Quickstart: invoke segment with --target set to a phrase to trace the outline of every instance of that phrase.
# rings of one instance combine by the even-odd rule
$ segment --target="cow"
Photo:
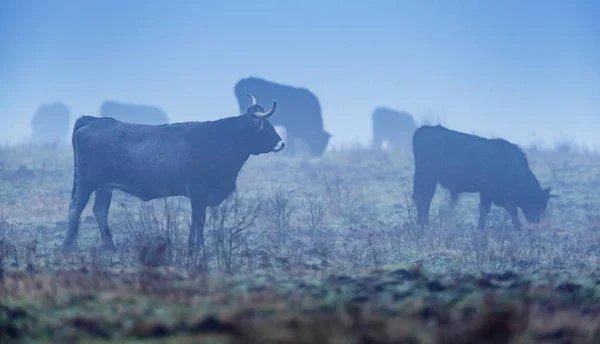
[[[294,87],[280,84],[255,77],[250,77],[239,80],[234,87],[234,91],[240,110],[245,109],[248,101],[244,94],[250,93],[255,95],[259,98],[264,97],[273,97],[281,101],[281,107],[278,111],[278,116],[272,120],[273,125],[285,127],[287,134],[287,147],[285,151],[296,154],[299,150],[296,144],[297,138],[307,145],[312,156],[322,156],[332,136],[324,130],[320,104],[316,96],[307,89]]]
[[[413,197],[417,210],[417,221],[420,226],[428,225],[430,205],[438,183],[451,192],[451,211],[455,207],[460,193],[479,193],[480,197],[478,226],[480,230],[484,229],[491,204],[505,208],[510,216],[516,231],[521,229],[517,207],[522,210],[528,223],[538,223],[547,206],[549,199],[558,196],[551,194],[551,187],[543,189],[530,169],[526,155],[518,146],[501,138],[489,139],[448,129],[440,125],[433,126],[425,125],[417,129],[413,135],[413,151],[415,167],[413,185]]]
[[[62,142],[67,143],[68,133],[69,132],[70,112],[66,105],[61,102],[54,102],[52,103],[44,103],[39,107],[32,117],[31,122],[32,134],[31,139],[31,143],[36,144],[44,144]]]
[[[242,115],[203,122],[186,122],[158,125],[132,124],[109,118],[82,116],[74,123],[72,138],[74,157],[74,174],[66,235],[63,244],[64,253],[76,250],[76,238],[81,214],[88,202],[91,194],[95,192],[93,211],[100,232],[103,248],[112,251],[116,250],[108,224],[108,215],[113,189],[118,189],[135,196],[143,201],[172,196],[185,196],[190,200],[192,212],[188,244],[191,253],[196,246],[204,247],[204,227],[207,207],[219,206],[235,189],[238,173],[250,155],[281,151],[285,145],[268,119],[276,111],[277,101],[273,101],[272,107],[267,111],[257,104],[253,95],[248,95],[251,99],[251,105]]]
[[[169,123],[167,115],[161,108],[149,105],[144,105],[108,100],[101,104],[100,111],[100,117],[111,117],[120,121],[138,124],[147,124],[152,125],[165,124]]]
[[[373,144],[376,149],[381,149],[384,144],[389,144],[390,148],[397,149],[404,149],[410,152],[410,147],[412,143],[412,135],[417,128],[417,124],[413,118],[409,113],[397,111],[386,107],[378,107],[373,110],[372,116]]]

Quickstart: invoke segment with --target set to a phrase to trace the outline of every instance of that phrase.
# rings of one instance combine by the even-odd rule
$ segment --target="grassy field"
[[[329,152],[322,158],[289,157],[275,154],[250,158],[238,178],[238,191],[219,207],[210,209],[205,231],[207,251],[189,257],[185,248],[191,207],[185,197],[145,203],[115,190],[109,221],[118,249],[116,253],[103,252],[92,211],[93,197],[84,212],[78,242],[81,253],[63,256],[59,247],[64,237],[72,179],[72,154],[69,148],[18,146],[0,150],[0,342],[143,342],[180,343],[204,341],[213,343],[467,343],[600,342],[600,196],[600,155],[562,150],[550,151],[527,150],[530,166],[542,184],[561,196],[551,200],[542,222],[515,233],[504,210],[492,207],[487,232],[476,230],[478,196],[462,195],[455,214],[448,214],[448,194],[438,186],[429,228],[421,232],[415,225],[415,212],[411,199],[413,164],[411,153],[383,152],[358,148]]]

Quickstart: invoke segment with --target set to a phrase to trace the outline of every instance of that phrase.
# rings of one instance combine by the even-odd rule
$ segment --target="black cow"
[[[321,156],[326,148],[330,139],[331,135],[323,129],[323,123],[320,104],[316,96],[311,92],[304,88],[298,88],[286,85],[279,84],[255,77],[248,77],[237,82],[234,88],[234,92],[241,112],[247,105],[247,100],[246,93],[255,94],[258,98],[265,97],[272,97],[279,100],[281,104],[277,117],[272,120],[273,125],[285,127],[287,134],[287,146],[286,151],[292,153],[297,151],[294,141],[298,138],[308,145],[313,156]]]
[[[35,144],[40,144],[55,143],[63,141],[67,143],[70,121],[70,112],[66,105],[61,102],[56,102],[52,103],[42,104],[34,114],[31,121],[32,134],[31,138],[31,142]]]
[[[157,107],[149,105],[142,105],[113,101],[106,101],[102,103],[100,110],[100,117],[110,117],[125,122],[139,124],[157,125],[169,123],[168,117],[164,111]]]
[[[115,247],[107,222],[112,193],[115,188],[131,194],[144,201],[171,196],[186,196],[191,200],[192,218],[188,244],[191,251],[195,245],[205,246],[203,232],[207,207],[218,205],[235,190],[238,173],[249,156],[283,150],[284,144],[268,119],[274,112],[278,103],[274,100],[272,108],[266,111],[256,103],[253,96],[249,95],[253,103],[243,115],[204,122],[188,122],[159,125],[149,125],[125,123],[114,119],[85,116],[78,119],[74,125],[72,139],[74,155],[74,175],[71,201],[69,206],[68,227],[63,245],[65,251],[74,250],[81,215],[93,191],[96,195],[93,210],[101,235],[103,247],[114,251]]]
[[[418,213],[418,221],[421,226],[428,223],[430,205],[438,182],[451,192],[451,209],[456,205],[459,193],[480,193],[480,205],[479,228],[483,229],[492,203],[505,208],[510,215],[516,229],[520,229],[521,225],[519,220],[517,208],[521,208],[527,221],[531,223],[538,223],[542,214],[545,210],[549,199],[557,196],[550,193],[550,188],[543,189],[529,167],[526,155],[518,146],[503,139],[488,139],[455,131],[437,125],[435,126],[422,126],[413,133],[413,150],[415,165],[413,196]]]
[[[394,110],[384,107],[377,107],[372,114],[373,138],[373,144],[376,149],[382,148],[383,143],[389,143],[392,148],[396,148],[409,150],[412,142],[412,136],[417,127],[416,123],[412,116],[408,113]]]

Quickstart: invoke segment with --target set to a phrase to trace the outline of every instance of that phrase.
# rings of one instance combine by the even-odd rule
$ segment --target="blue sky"
[[[427,115],[440,118],[442,124],[458,130],[489,136],[501,136],[519,143],[541,140],[549,143],[567,136],[583,143],[600,146],[600,30],[600,0],[461,1],[224,1],[148,1],[2,0],[0,8],[0,142],[15,141],[29,134],[29,119],[40,103],[61,100],[70,108],[73,117],[85,114],[97,115],[102,100],[110,99],[160,105],[173,121],[206,120],[235,115],[239,112],[232,90],[237,79],[254,75],[278,82],[311,89],[320,99],[326,129],[333,134],[332,144],[370,141],[370,116],[375,106],[386,106],[410,112],[418,119]]]

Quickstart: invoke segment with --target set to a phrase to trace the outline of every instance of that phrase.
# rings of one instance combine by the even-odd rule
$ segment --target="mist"
[[[61,101],[70,109],[71,124],[81,115],[98,116],[102,101],[113,100],[158,106],[167,113],[171,122],[215,119],[240,114],[232,88],[240,78],[255,76],[313,91],[321,104],[325,129],[332,134],[330,147],[371,142],[371,114],[377,105],[410,112],[420,124],[425,119],[459,130],[486,136],[500,136],[519,144],[553,145],[557,140],[571,139],[578,144],[594,148],[600,144],[596,133],[600,120],[600,3],[593,1],[536,1],[525,2],[431,1],[326,2],[256,1],[250,4],[228,1],[178,1],[177,5],[164,1],[97,1],[75,2],[43,1],[3,1],[0,5],[0,115],[0,143],[19,143],[31,136],[30,118],[42,103]]]

